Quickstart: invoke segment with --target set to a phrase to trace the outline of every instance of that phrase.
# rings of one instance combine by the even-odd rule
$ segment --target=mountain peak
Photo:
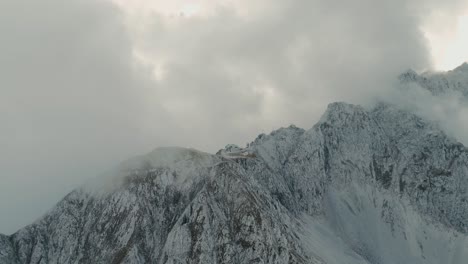
[[[454,69],[446,72],[427,72],[419,74],[412,70],[409,70],[399,76],[400,84],[416,84],[429,91],[435,96],[456,92],[459,93],[468,98],[468,63],[466,62]]]
[[[212,155],[208,153],[206,153],[193,149],[189,148],[175,147],[160,147],[155,149],[149,153],[135,157],[126,161],[121,164],[120,169],[123,169],[125,171],[131,170],[148,169],[160,167],[168,167],[173,166],[177,164],[182,163],[189,161],[193,161],[201,163],[211,163]]]
[[[466,62],[465,62],[453,70],[455,72],[459,72],[468,73],[468,63]]]
[[[327,122],[336,123],[340,123],[345,122],[351,118],[354,119],[354,118],[366,116],[366,110],[361,106],[347,103],[343,102],[335,102],[329,104],[326,111],[322,116],[319,123]]]
[[[170,185],[176,188],[184,188],[197,178],[199,173],[194,172],[211,168],[220,158],[214,155],[190,148],[176,147],[159,147],[146,154],[136,156],[120,163],[120,164],[104,173],[98,177],[91,179],[82,186],[84,191],[96,194],[106,194],[111,193],[120,188],[133,179],[147,175],[151,175],[156,174],[162,171],[166,171],[166,177],[161,177],[154,180],[161,181],[161,185]]]
[[[410,69],[406,71],[399,76],[399,80],[403,82],[411,82],[416,81],[419,76],[417,72],[411,69]]]

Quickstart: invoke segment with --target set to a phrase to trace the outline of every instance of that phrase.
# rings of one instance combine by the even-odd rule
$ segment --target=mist
[[[206,14],[168,16],[157,10],[143,14],[129,11],[111,1],[78,0],[64,1],[55,0],[33,1],[18,0],[0,2],[0,151],[0,233],[9,234],[38,218],[75,187],[130,157],[147,152],[158,146],[184,146],[214,152],[229,143],[244,144],[258,135],[292,123],[309,129],[320,117],[328,103],[338,101],[370,105],[381,95],[391,90],[398,75],[409,68],[420,71],[432,69],[430,49],[421,29],[430,19],[434,11],[454,16],[465,9],[463,1],[382,1],[360,0],[344,3],[329,1],[242,1],[219,4],[212,2]],[[452,131],[463,131],[452,118],[445,126]],[[460,108],[458,119],[466,120],[466,108]],[[454,116],[448,112],[441,119]],[[450,19],[444,19],[445,24],[450,25]]]
[[[421,117],[433,123],[436,127],[444,132],[454,140],[468,146],[468,89],[464,92],[450,89],[439,94],[434,93],[416,83],[400,83],[395,85],[393,89],[389,90],[377,99],[394,105],[400,108],[416,114]],[[451,82],[450,85],[456,87],[455,83],[459,83],[463,87],[468,87],[468,68],[465,64],[452,71],[442,73],[434,72],[426,72],[421,75],[431,82],[438,82],[442,83],[445,77],[449,77]]]

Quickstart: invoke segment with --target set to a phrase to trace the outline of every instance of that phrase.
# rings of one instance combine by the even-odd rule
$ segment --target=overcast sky
[[[88,179],[132,156],[147,152],[158,146],[183,146],[213,152],[231,142],[242,145],[254,139],[257,134],[291,124],[309,128],[317,121],[328,103],[338,100],[370,105],[374,98],[385,91],[398,74],[410,68],[417,70],[441,69],[468,59],[459,32],[468,10],[465,1],[413,0],[296,1],[254,0],[225,1],[141,0],[45,0],[39,1],[9,0],[0,3],[0,233],[9,234],[38,218],[67,193]],[[454,54],[454,45],[461,46]]]

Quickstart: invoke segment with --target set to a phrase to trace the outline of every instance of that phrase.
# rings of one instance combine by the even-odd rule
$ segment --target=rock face
[[[436,126],[410,113],[385,104],[369,109],[344,103],[332,103],[318,124],[308,131],[293,126],[277,130],[268,135],[262,134],[245,148],[231,145],[213,155],[190,149],[162,148],[124,163],[113,172],[113,177],[73,191],[40,220],[10,236],[0,236],[0,263],[305,263],[370,263],[374,264],[407,263],[440,263],[465,264],[468,258],[468,149],[448,136]],[[415,75],[413,81],[418,81],[421,76]]]

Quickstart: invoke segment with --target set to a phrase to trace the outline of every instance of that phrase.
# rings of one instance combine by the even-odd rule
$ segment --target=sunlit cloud
[[[464,62],[468,61],[468,10],[465,15],[461,15],[457,17],[453,29],[452,27],[446,28],[443,31],[431,30],[431,28],[426,28],[425,36],[428,40],[435,70],[444,71],[450,70],[458,66]]]

